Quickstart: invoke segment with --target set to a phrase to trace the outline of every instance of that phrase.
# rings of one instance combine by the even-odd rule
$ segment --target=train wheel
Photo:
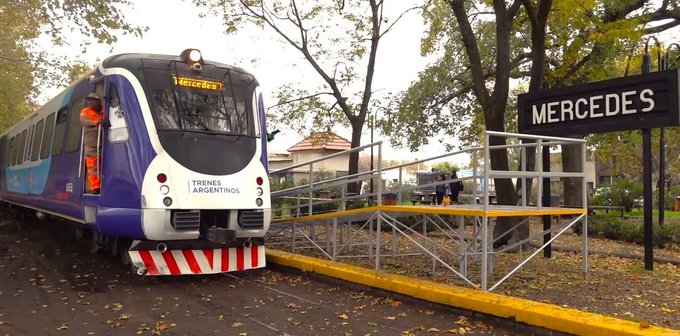
[[[120,239],[116,236],[112,237],[111,237],[109,241],[109,252],[110,250],[112,256],[114,257],[118,255],[119,252],[120,254]]]
[[[129,241],[125,240],[121,240],[118,245],[119,253],[122,263],[127,266],[131,265],[131,259],[128,251],[131,244]]]
[[[94,231],[92,232],[91,245],[91,251],[92,253],[96,253],[102,250],[104,237],[103,237],[101,233]]]
[[[75,230],[75,236],[76,240],[77,240],[81,241],[85,239],[85,234],[84,229],[80,227],[76,227]]]

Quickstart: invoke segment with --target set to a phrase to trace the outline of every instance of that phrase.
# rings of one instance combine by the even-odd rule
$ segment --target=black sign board
[[[532,93],[518,95],[518,127],[520,133],[557,136],[578,135],[615,131],[676,126],[680,125],[679,98],[679,69],[645,74]]]

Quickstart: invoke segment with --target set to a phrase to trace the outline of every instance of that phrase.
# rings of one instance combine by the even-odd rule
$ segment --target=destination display
[[[562,136],[571,135],[581,135],[604,132],[675,126],[680,125],[678,77],[678,69],[633,76],[528,94],[521,94],[518,98],[518,124],[519,132],[532,134]]]
[[[200,89],[215,90],[220,91],[223,87],[223,83],[219,82],[192,78],[186,77],[179,77],[173,76],[174,84],[180,86]]]

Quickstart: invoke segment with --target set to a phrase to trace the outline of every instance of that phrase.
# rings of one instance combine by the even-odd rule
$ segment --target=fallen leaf
[[[343,313],[343,314],[338,315],[338,318],[345,320],[349,319],[348,318],[348,316],[347,315]]]
[[[239,327],[243,326],[244,324],[240,322],[236,322],[232,324],[232,327],[236,328]]]
[[[59,328],[58,326],[57,330],[59,330],[59,331],[68,329],[68,327],[67,323],[62,324]]]
[[[167,323],[163,321],[161,321],[156,323],[155,328],[158,331],[162,331],[168,329],[169,327]]]
[[[394,320],[397,318],[394,316],[386,316],[385,319],[390,320]]]
[[[650,324],[646,321],[643,321],[639,323],[639,327],[645,329],[650,328]]]
[[[439,332],[440,330],[436,328],[432,327],[434,328],[431,328],[427,329],[427,332]]]

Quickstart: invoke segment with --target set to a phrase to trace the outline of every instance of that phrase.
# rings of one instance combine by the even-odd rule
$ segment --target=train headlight
[[[160,187],[160,191],[162,195],[167,195],[169,192],[169,187],[167,185],[163,185]]]
[[[258,206],[262,206],[263,204],[263,200],[261,198],[257,198],[256,201],[256,205]]]
[[[173,201],[172,200],[170,197],[165,197],[163,200],[163,204],[167,207],[171,206]]]
[[[263,195],[263,189],[260,187],[259,186],[256,190],[256,193],[258,197]]]

